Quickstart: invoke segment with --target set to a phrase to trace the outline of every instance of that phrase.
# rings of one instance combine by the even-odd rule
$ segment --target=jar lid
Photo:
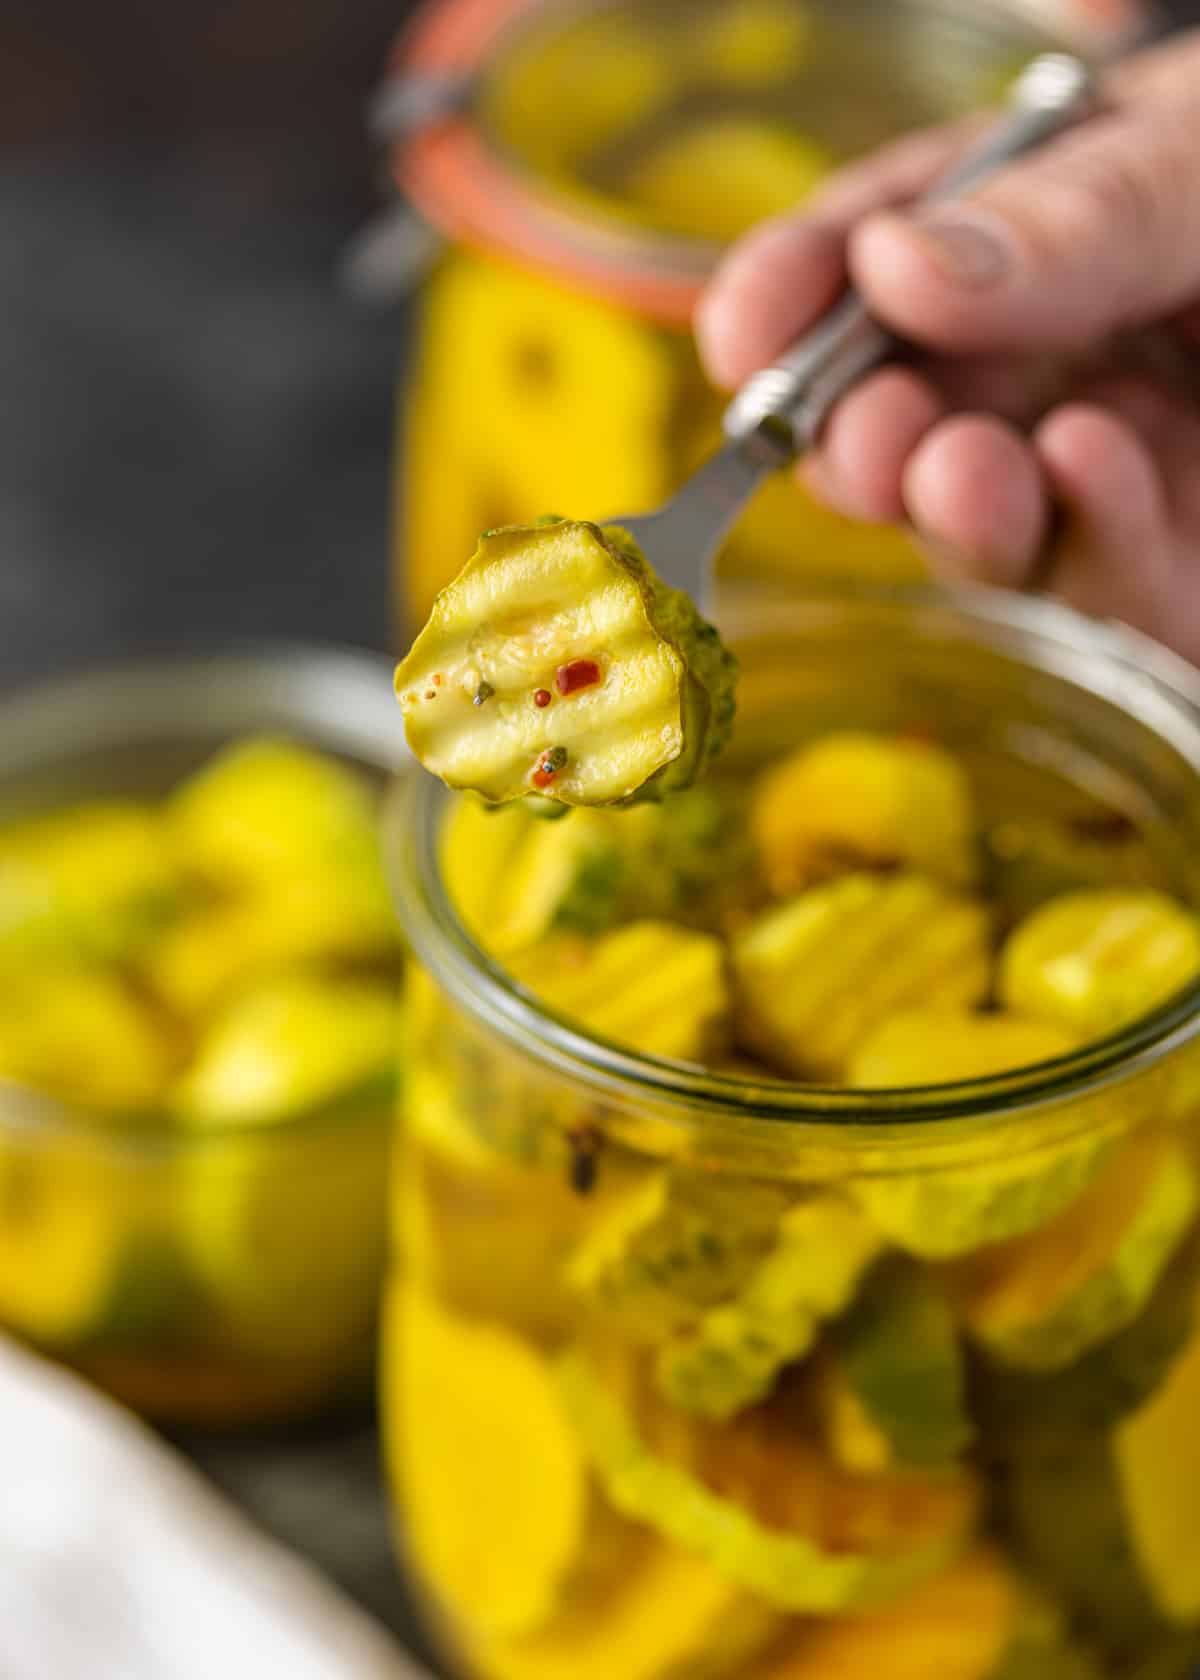
[[[1091,52],[1107,47],[1143,13],[1135,0],[846,0],[429,0],[397,45],[381,96],[382,124],[393,132],[392,173],[401,193],[429,222],[452,240],[507,257],[663,324],[685,325],[721,250],[744,227],[799,201],[826,169],[870,150],[898,132],[948,118],[993,99],[1028,57],[1050,45]]]

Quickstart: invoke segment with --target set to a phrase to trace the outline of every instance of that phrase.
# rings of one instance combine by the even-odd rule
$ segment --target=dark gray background
[[[374,205],[377,167],[363,133],[362,108],[406,7],[390,0],[0,0],[0,686],[46,670],[167,639],[276,632],[387,646],[386,540],[392,397],[405,322],[353,308],[332,283],[340,248]]]

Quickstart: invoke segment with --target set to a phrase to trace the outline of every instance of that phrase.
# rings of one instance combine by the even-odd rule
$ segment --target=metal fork
[[[665,582],[687,591],[705,612],[712,613],[715,558],[730,528],[767,476],[786,467],[814,444],[834,404],[859,379],[904,348],[903,343],[873,320],[854,291],[848,291],[826,316],[768,368],[754,375],[735,395],[722,417],[726,443],[656,512],[606,520],[629,531]],[[1091,113],[1099,103],[1094,72],[1084,62],[1068,54],[1048,53],[1033,60],[1013,85],[1010,114],[933,187],[922,202],[935,202],[963,195],[1007,163],[1031,151]]]

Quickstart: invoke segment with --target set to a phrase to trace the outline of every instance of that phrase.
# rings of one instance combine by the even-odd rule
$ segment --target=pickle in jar
[[[1038,1145],[1035,1140],[979,1164],[939,1166],[926,1171],[894,1171],[855,1178],[850,1189],[856,1201],[898,1246],[924,1259],[947,1259],[1034,1230],[1072,1203],[1102,1166],[1113,1144],[1117,1124],[1142,1119],[1141,1101],[1116,1097],[1107,1113],[1077,1135],[1052,1145]],[[886,1020],[861,1043],[849,1066],[849,1084],[862,1090],[928,1088],[944,1078],[954,1081],[978,1080],[1065,1058],[1077,1048],[1078,1037],[1063,1027],[997,1011],[986,1015],[938,1008],[905,1010]]]
[[[921,1002],[943,1009],[966,1009],[984,1000],[992,979],[987,909],[982,904],[952,892],[924,876],[909,872],[886,877],[856,872],[815,887],[757,917],[733,942],[731,958],[738,1000],[740,1033],[747,1045],[783,1071],[801,1079],[837,1082],[845,1077],[848,1063],[865,1038],[891,1015]]]
[[[1168,1137],[1142,1131],[1116,1151],[1096,1178],[1066,1210],[1031,1233],[979,1251],[952,1269],[951,1281],[965,1325],[994,1361],[1027,1369],[1050,1371],[1068,1366],[1091,1349],[1129,1326],[1145,1308],[1168,1266],[1194,1224],[1200,1200],[1194,1171],[1178,1144]]]
[[[847,1471],[828,1458],[805,1421],[809,1405],[803,1370],[779,1386],[769,1400],[723,1423],[689,1417],[662,1401],[645,1357],[613,1342],[590,1340],[564,1357],[562,1378],[570,1410],[607,1496],[620,1511],[708,1558],[724,1575],[782,1610],[827,1613],[881,1603],[935,1573],[965,1547],[978,1514],[979,1488],[965,1467],[936,1473],[890,1470],[870,1477]]]
[[[475,1639],[470,1646],[481,1673],[504,1680],[622,1680],[741,1680],[747,1667],[773,1640],[786,1618],[731,1582],[704,1559],[629,1523],[621,1538],[622,1560],[617,1578],[576,1594],[552,1620],[532,1635],[519,1640]]]
[[[1199,1302],[1196,1279],[1200,1272],[1200,1232],[1193,1231],[1178,1249],[1146,1304],[1133,1322],[1063,1367],[1052,1371],[1034,1371],[1000,1363],[979,1353],[970,1372],[970,1408],[991,1451],[1002,1458],[1015,1452],[1053,1454],[1088,1435],[1102,1434],[1139,1410],[1161,1389],[1197,1327]]]
[[[383,1259],[383,1212],[377,1188],[386,1160],[387,1121],[394,1094],[400,1030],[399,999],[386,982],[309,976],[271,982],[237,1000],[213,1020],[175,1094],[172,1115],[193,1141],[179,1215],[186,1255],[241,1346],[293,1355],[332,1348],[355,1327],[369,1333],[374,1280]],[[276,1128],[310,1119],[321,1124],[296,1128],[282,1144]]]
[[[945,1570],[879,1610],[799,1627],[768,1662],[752,1671],[752,1680],[937,1680],[1100,1680],[1100,1670],[1086,1650],[1072,1641],[1065,1617],[1025,1582],[994,1547],[981,1543]]]
[[[46,959],[121,961],[151,941],[177,906],[180,884],[155,811],[141,803],[111,800],[77,805],[12,824],[0,830],[0,962]]]
[[[847,731],[824,735],[766,769],[752,789],[751,824],[766,876],[776,894],[784,897],[819,879],[860,870],[916,869],[955,888],[971,887],[979,875],[977,820],[970,784],[959,762],[944,748],[918,738]]]
[[[582,1448],[562,1400],[550,1359],[502,1326],[472,1322],[446,1310],[417,1285],[396,1284],[389,1307],[399,1329],[385,1415],[385,1441],[403,1481],[407,1546],[419,1571],[451,1607],[488,1637],[529,1635],[548,1622],[569,1595],[574,1573],[587,1563],[595,1498]]]
[[[774,1246],[791,1198],[780,1189],[679,1170],[653,1170],[601,1212],[573,1255],[566,1275],[579,1300],[639,1340],[652,1341],[697,1323],[704,1311],[745,1285]]]
[[[680,791],[665,803],[644,803],[622,810],[575,808],[554,823],[538,820],[521,801],[496,808],[466,794],[455,801],[442,834],[442,873],[461,917],[473,936],[496,956],[519,952],[552,932],[600,934],[625,921],[668,916],[710,929],[757,889],[735,802],[729,791],[706,785]],[[741,879],[730,882],[730,864],[738,866]]]
[[[640,217],[653,222],[654,226],[727,245],[749,226],[804,202],[830,172],[833,161],[828,151],[788,124],[732,111],[726,114],[710,113],[701,121],[690,123],[643,150],[622,177],[622,196]]]
[[[323,880],[333,889],[357,892],[364,906],[373,906],[380,937],[391,942],[390,907],[381,865],[373,793],[360,773],[326,754],[284,737],[260,736],[237,741],[216,754],[172,793],[165,807],[167,841],[180,869],[207,887],[229,893],[270,891],[283,881],[298,878]]]
[[[728,1036],[730,1003],[723,944],[716,938],[664,920],[632,922],[592,940],[563,935],[510,958],[509,973],[556,1012],[600,1037],[647,1055],[697,1064],[720,1052]]]
[[[143,1000],[121,975],[107,968],[32,965],[10,973],[0,970],[0,1079],[24,1085],[71,1105],[112,1115],[151,1116],[162,1108],[180,1063],[182,1047],[170,1023]]]
[[[737,1291],[706,1310],[698,1322],[676,1333],[656,1354],[656,1378],[661,1394],[685,1411],[721,1421],[766,1397],[781,1369],[810,1352],[824,1324],[846,1308],[883,1247],[881,1236],[859,1211],[838,1195],[831,1193],[803,1197],[781,1214],[771,1246]]]
[[[1190,910],[1154,889],[1111,888],[1064,894],[1033,912],[1010,936],[1001,957],[1000,988],[1008,1007],[1034,1017],[1058,1023],[1088,1038],[1102,1038],[1164,1002],[1200,974],[1200,922]]]

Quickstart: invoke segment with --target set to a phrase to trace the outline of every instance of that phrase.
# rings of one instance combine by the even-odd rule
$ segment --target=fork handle
[[[903,349],[902,342],[873,319],[856,293],[849,290],[818,324],[786,350],[773,365],[753,375],[734,397],[723,416],[724,432],[733,439],[742,439],[767,424],[777,439],[782,429],[797,455],[812,446],[835,402],[867,373]],[[1099,103],[1093,71],[1082,61],[1068,54],[1046,53],[1033,60],[1015,83],[1011,97],[1012,113],[936,183],[921,201],[928,204],[961,196],[1009,162],[1029,152],[1091,113]]]

